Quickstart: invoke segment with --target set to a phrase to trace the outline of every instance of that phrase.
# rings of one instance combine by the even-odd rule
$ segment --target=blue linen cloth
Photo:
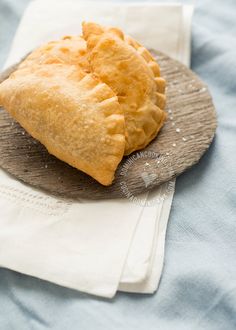
[[[59,330],[71,329],[90,330],[96,329],[149,330],[236,330],[236,155],[236,26],[235,22],[236,4],[235,0],[222,1],[218,0],[199,0],[196,4],[196,10],[193,18],[192,41],[192,68],[208,85],[212,94],[218,115],[218,126],[216,138],[209,150],[197,165],[177,179],[177,185],[167,231],[165,263],[159,290],[152,296],[146,295],[118,293],[112,301],[90,296],[43,281],[4,269],[0,269],[0,330],[54,329]],[[12,38],[21,14],[28,0],[0,0],[0,66],[3,65]]]

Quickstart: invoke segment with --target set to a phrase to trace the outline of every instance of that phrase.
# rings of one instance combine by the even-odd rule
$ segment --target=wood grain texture
[[[193,72],[180,63],[159,52],[153,52],[156,57],[161,68],[161,72],[167,82],[167,104],[168,120],[155,140],[141,152],[152,152],[156,154],[136,152],[124,158],[116,172],[116,177],[113,184],[108,187],[104,187],[87,175],[71,167],[48,153],[44,146],[34,139],[17,123],[12,119],[4,109],[0,107],[0,166],[14,176],[24,182],[57,195],[72,199],[84,198],[95,199],[124,198],[124,183],[130,194],[136,195],[161,184],[180,174],[196,163],[208,148],[214,136],[216,128],[216,116],[214,106],[207,87]],[[0,75],[0,81],[6,79],[18,66],[14,66]],[[144,173],[149,176],[150,180],[145,182]]]

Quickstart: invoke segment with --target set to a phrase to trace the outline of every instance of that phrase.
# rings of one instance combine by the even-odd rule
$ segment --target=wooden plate
[[[168,119],[165,125],[157,137],[150,145],[140,152],[134,153],[124,158],[116,172],[116,178],[111,186],[105,188],[87,175],[71,167],[48,153],[44,146],[34,139],[18,124],[12,119],[4,109],[0,107],[0,166],[14,176],[26,183],[63,197],[73,199],[83,198],[96,199],[123,198],[128,194],[136,195],[161,184],[180,174],[196,163],[208,148],[213,139],[216,128],[216,116],[214,106],[207,87],[193,72],[177,61],[160,52],[152,52],[157,58],[162,74],[167,81],[167,105]],[[14,66],[0,75],[0,81],[6,79],[18,66]]]

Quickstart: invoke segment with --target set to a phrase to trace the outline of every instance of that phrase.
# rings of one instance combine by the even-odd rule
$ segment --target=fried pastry
[[[91,74],[85,72],[80,66],[62,63],[36,64],[30,66],[22,66],[0,85],[0,102],[4,107],[25,129],[31,135],[42,143],[50,153],[74,167],[88,174],[104,185],[108,185],[112,183],[115,171],[124,154],[125,141],[124,130],[124,116],[116,95],[109,87]]]
[[[157,134],[163,125],[167,114],[163,111],[165,104],[165,83],[164,79],[160,77],[160,72],[159,67],[149,52],[143,47],[131,38],[124,35],[122,31],[116,28],[106,28],[94,23],[83,23],[83,36],[87,43],[88,58],[92,71],[96,73],[100,79],[108,85],[117,95],[125,116],[126,136],[126,141],[125,154],[127,155],[136,150],[144,148]]]

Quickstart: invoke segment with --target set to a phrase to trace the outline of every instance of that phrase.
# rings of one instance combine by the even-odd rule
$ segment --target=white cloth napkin
[[[174,189],[174,180],[170,191],[168,182],[152,192],[141,197],[148,200],[166,195],[165,199],[147,208],[125,199],[101,201],[66,202],[17,181],[0,169],[0,266],[4,267],[81,291],[105,297],[113,297],[117,290],[134,292],[151,293],[157,289],[163,266],[165,235]],[[153,4],[121,4],[83,3],[76,1],[36,0],[29,5],[18,28],[6,66],[17,61],[32,49],[44,42],[61,37],[66,34],[79,34],[81,30],[81,21],[86,20],[119,27],[149,48],[161,50],[188,65],[190,53],[190,26],[192,11],[192,6]]]

